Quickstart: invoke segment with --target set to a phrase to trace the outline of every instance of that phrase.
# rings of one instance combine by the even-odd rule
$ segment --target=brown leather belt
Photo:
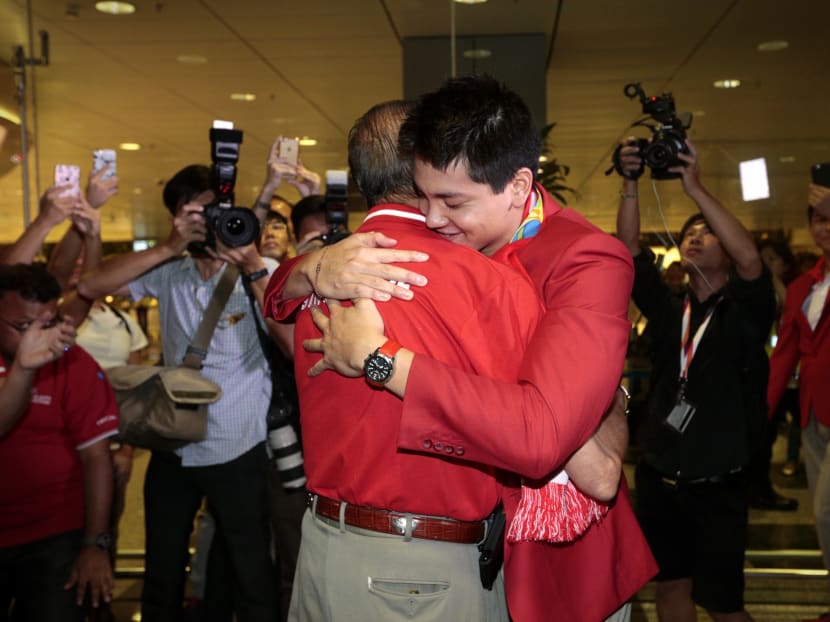
[[[406,535],[407,517],[411,517],[412,525],[411,537],[416,538],[467,544],[482,542],[485,534],[485,521],[467,522],[446,518],[418,515],[354,505],[345,503],[344,520],[346,525],[377,532],[394,535]],[[339,524],[341,502],[317,495],[316,514]],[[309,505],[313,508],[314,495],[309,496]]]

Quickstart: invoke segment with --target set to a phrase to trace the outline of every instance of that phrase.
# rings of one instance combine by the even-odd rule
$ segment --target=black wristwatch
[[[107,532],[103,532],[93,536],[85,536],[82,542],[82,546],[88,547],[89,546],[94,546],[99,549],[105,551],[110,551],[112,548],[114,543],[114,539],[111,533]]]
[[[243,277],[244,280],[249,283],[256,281],[260,279],[268,276],[268,268],[263,268],[259,270],[249,274],[244,274]]]
[[[376,387],[381,387],[387,383],[392,377],[394,370],[394,363],[396,354],[402,347],[400,344],[392,340],[387,340],[384,344],[373,352],[365,359],[363,368],[366,379],[369,384]]]

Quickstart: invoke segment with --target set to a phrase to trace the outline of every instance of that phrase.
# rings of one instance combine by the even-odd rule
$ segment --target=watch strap
[[[402,347],[402,345],[394,340],[388,339],[377,351],[378,353],[388,357],[393,360],[397,353]]]
[[[268,268],[263,268],[252,273],[243,275],[244,282],[250,283],[256,281],[260,279],[268,276]]]

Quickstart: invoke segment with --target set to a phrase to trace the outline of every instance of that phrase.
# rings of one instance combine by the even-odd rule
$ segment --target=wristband
[[[250,274],[243,275],[244,282],[250,283],[256,281],[260,279],[268,276],[268,268],[263,268]]]

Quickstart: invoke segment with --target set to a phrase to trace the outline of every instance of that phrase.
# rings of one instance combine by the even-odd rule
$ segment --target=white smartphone
[[[299,143],[297,138],[281,137],[277,140],[275,150],[274,157],[294,166],[298,165]]]
[[[116,176],[116,154],[115,150],[109,149],[99,149],[93,151],[93,173],[97,173],[106,166],[109,165],[109,169],[107,171],[102,177],[102,179],[109,179]]]
[[[62,192],[60,196],[80,195],[80,167],[75,165],[57,164],[55,167],[55,172],[54,179],[55,185],[65,185],[70,184],[72,187]]]

